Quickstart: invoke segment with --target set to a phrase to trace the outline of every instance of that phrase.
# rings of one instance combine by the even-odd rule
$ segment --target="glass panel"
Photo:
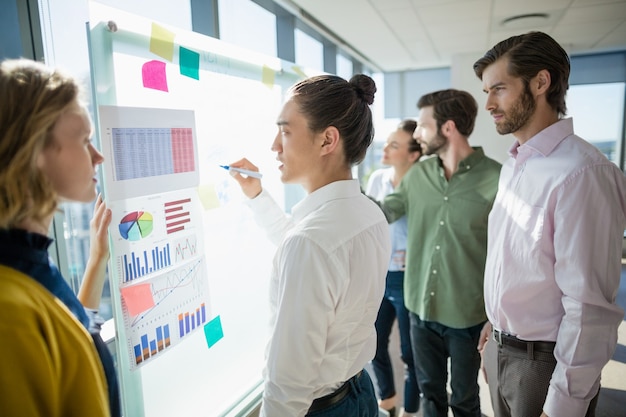
[[[351,60],[339,52],[337,55],[337,75],[345,79],[349,80],[353,74],[353,65]]]
[[[276,16],[262,7],[249,0],[219,0],[218,5],[218,10],[220,30],[220,39],[227,42],[235,44],[256,52],[271,56],[277,56],[276,25]]]
[[[237,185],[219,165],[250,155],[264,174],[263,184],[279,202],[284,190],[270,145],[276,133],[275,118],[279,112],[284,90],[298,79],[292,64],[211,38],[172,28],[180,55],[165,65],[159,79],[168,84],[156,84],[156,78],[138,78],[146,67],[160,62],[148,48],[152,22],[104,8],[92,18],[91,43],[93,50],[100,141],[105,154],[103,187],[113,213],[111,268],[112,295],[117,336],[118,366],[125,394],[124,415],[206,415],[207,410],[221,414],[259,386],[269,315],[266,293],[274,248],[253,220],[250,211],[240,203],[244,199]],[[145,151],[164,156],[168,148],[184,151],[189,142],[172,140],[174,126],[192,130],[195,148],[191,166],[183,163],[190,159],[165,159],[165,163],[154,164],[155,157],[148,159],[129,145],[141,143],[130,135],[151,136]],[[197,53],[195,77],[191,77],[180,58],[183,49]],[[121,30],[113,34],[105,28],[112,14]],[[183,170],[171,172],[169,162],[182,164]],[[188,182],[181,177],[192,171],[198,177]],[[141,165],[146,171],[131,171]],[[189,108],[195,112],[192,122]]]
[[[73,290],[77,293],[80,287],[85,269],[86,262],[89,256],[90,245],[89,234],[90,221],[93,213],[93,204],[65,203],[63,206],[64,217],[63,218],[63,237],[66,245],[68,268],[68,273],[64,273],[65,278],[69,281]],[[112,317],[110,286],[108,279],[109,274],[107,269],[107,276],[104,286],[99,312],[102,317],[107,320]]]
[[[317,40],[302,31],[302,30],[295,28],[295,48],[296,64],[306,68],[319,71],[323,71],[324,66],[323,55],[323,44]]]
[[[619,165],[619,158],[623,127],[625,87],[626,83],[614,83],[577,85],[570,86],[566,99],[569,116],[574,118],[574,130],[576,134],[598,147],[611,161]]]

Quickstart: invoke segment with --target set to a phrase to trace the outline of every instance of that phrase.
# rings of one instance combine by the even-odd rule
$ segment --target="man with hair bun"
[[[266,352],[265,381],[261,417],[378,417],[378,408],[372,381],[363,367],[373,358],[376,348],[376,334],[374,324],[384,291],[386,271],[390,256],[390,240],[387,222],[378,207],[361,192],[359,181],[352,178],[352,167],[362,161],[373,138],[372,115],[369,106],[373,102],[376,86],[369,76],[358,74],[348,81],[336,76],[325,75],[304,79],[291,88],[277,121],[278,131],[271,148],[277,155],[282,182],[300,184],[308,195],[292,209],[292,216],[287,216],[262,187],[259,179],[233,172],[260,224],[278,246],[273,265],[270,288],[272,319],[271,337]],[[259,169],[245,158],[229,165],[254,171]]]

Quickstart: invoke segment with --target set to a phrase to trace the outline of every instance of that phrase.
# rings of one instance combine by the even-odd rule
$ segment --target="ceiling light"
[[[529,28],[539,27],[546,24],[550,16],[546,13],[529,13],[527,14],[522,14],[513,16],[505,19],[501,21],[501,26],[512,29],[516,29]]]

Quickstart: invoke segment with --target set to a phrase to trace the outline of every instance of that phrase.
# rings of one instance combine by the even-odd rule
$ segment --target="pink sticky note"
[[[135,316],[142,312],[147,310],[155,305],[151,289],[150,283],[145,283],[121,288],[121,295],[124,301],[130,315]]]
[[[167,80],[165,68],[167,63],[155,60],[151,61],[147,62],[142,66],[142,73],[143,85],[144,87],[158,90],[168,92]]]

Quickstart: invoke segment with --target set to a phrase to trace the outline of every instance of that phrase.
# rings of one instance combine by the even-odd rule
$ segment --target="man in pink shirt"
[[[518,416],[582,417],[594,415],[600,384],[601,370],[610,359],[617,344],[617,330],[625,312],[614,303],[620,282],[622,238],[626,222],[626,176],[593,146],[574,134],[572,118],[563,118],[566,113],[565,95],[568,88],[570,64],[567,54],[555,40],[542,32],[532,32],[499,42],[474,64],[475,73],[482,81],[487,98],[485,107],[493,117],[498,134],[513,134],[516,140],[510,150],[510,157],[502,167],[498,191],[488,222],[488,249],[485,273],[484,294],[488,321],[483,330],[478,348],[482,354],[495,415],[499,417]]]

